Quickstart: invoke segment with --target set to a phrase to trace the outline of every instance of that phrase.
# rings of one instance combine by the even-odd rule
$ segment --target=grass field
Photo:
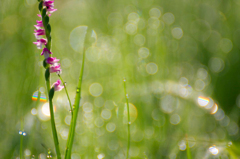
[[[240,159],[239,126],[240,102],[240,26],[240,0],[227,1],[223,0],[98,0],[55,0],[54,5],[57,10],[50,17],[52,45],[51,49],[53,56],[59,58],[62,70],[61,77],[65,83],[72,103],[74,103],[76,92],[82,91],[72,150],[72,159],[124,159],[128,158],[136,159]],[[0,159],[36,159],[57,158],[51,127],[47,88],[44,76],[45,70],[42,64],[45,57],[40,56],[41,52],[33,43],[36,39],[33,33],[36,20],[40,20],[37,0],[24,0],[20,1],[6,0],[0,0],[0,80]],[[72,113],[66,93],[62,90],[54,93],[53,106],[60,151],[63,159],[67,142]],[[85,60],[81,90],[77,88],[83,61],[83,54],[85,54]],[[55,73],[51,73],[51,85],[60,77]],[[74,110],[79,106],[73,104]]]

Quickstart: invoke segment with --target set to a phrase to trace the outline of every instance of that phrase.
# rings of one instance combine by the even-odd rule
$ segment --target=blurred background
[[[52,48],[53,56],[60,59],[62,71],[62,78],[66,83],[73,103],[82,61],[83,33],[88,28],[92,29],[93,44],[86,48],[86,56],[80,109],[72,155],[72,159],[125,159],[127,144],[127,115],[123,82],[123,78],[126,78],[130,107],[131,129],[131,138],[130,157],[134,159],[182,159],[187,158],[187,143],[193,158],[222,159],[238,159],[240,155],[239,132],[240,96],[240,65],[239,61],[240,37],[240,1],[208,0],[129,0],[55,0],[55,6],[58,10],[51,15],[50,22],[52,29]],[[20,1],[6,0],[0,0],[0,105],[0,159],[19,159],[20,153],[20,139],[23,135],[23,152],[24,158],[29,159],[35,158],[46,159],[49,152],[55,158],[54,148],[45,89],[44,72],[42,65],[43,57],[40,56],[41,51],[32,43],[36,40],[33,34],[38,16],[38,0],[24,0]],[[61,152],[64,153],[70,121],[69,105],[65,92],[55,92],[54,100],[56,123],[59,136]],[[58,79],[57,75],[52,74],[52,83]],[[37,95],[41,96],[40,101],[36,101]]]

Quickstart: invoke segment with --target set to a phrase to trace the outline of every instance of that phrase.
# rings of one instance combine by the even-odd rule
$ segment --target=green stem
[[[127,90],[126,85],[126,81],[125,77],[123,81],[124,83],[124,89],[126,101],[127,107],[128,121],[128,131],[127,129],[128,133],[128,137],[127,141],[128,139],[127,148],[127,152],[126,159],[128,159],[129,155],[130,143],[130,137],[131,139],[130,132],[130,123],[131,125],[130,118],[129,104],[128,99],[129,98],[127,92],[126,88]]]
[[[22,155],[23,151],[23,134],[21,134],[20,139],[20,159],[23,159],[23,153]],[[21,130],[19,130],[23,132],[23,119],[21,119]]]
[[[56,127],[55,125],[54,112],[52,100],[53,99],[49,97],[50,87],[50,75],[48,80],[46,80],[47,89],[49,100],[50,116],[51,124],[52,128],[52,132],[55,146],[57,157],[57,159],[61,159],[61,156],[60,151],[58,138],[57,133]],[[45,70],[48,71],[48,70],[49,69]]]
[[[82,66],[80,74],[77,88],[76,93],[75,101],[73,107],[73,113],[71,121],[71,123],[69,131],[67,145],[65,153],[65,159],[70,159],[71,157],[71,153],[72,149],[73,141],[74,138],[76,125],[77,119],[79,108],[80,99],[81,95],[82,81],[84,67],[85,57],[85,51],[84,49],[83,54]]]
[[[73,115],[73,110],[70,98],[67,90],[66,85],[62,78],[61,77],[59,73],[58,75],[61,81],[62,82],[67,96],[70,106],[71,115]]]
[[[190,150],[188,138],[187,133],[186,135],[186,139],[187,153],[187,159],[192,159],[191,151]]]

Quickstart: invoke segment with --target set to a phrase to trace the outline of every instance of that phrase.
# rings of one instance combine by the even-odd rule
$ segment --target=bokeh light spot
[[[94,84],[91,84],[89,88],[89,92],[92,96],[97,97],[101,95],[103,91],[103,88],[101,84],[97,83],[92,83]]]
[[[145,37],[141,34],[138,34],[134,36],[134,43],[139,46],[140,46],[144,45],[145,41]]]
[[[109,132],[114,132],[116,128],[116,125],[112,122],[108,123],[106,126],[106,130]]]
[[[82,107],[82,108],[85,113],[89,113],[93,111],[93,105],[89,102],[85,102]]]
[[[176,39],[181,39],[183,35],[183,31],[180,27],[176,27],[174,28],[173,28],[171,32],[173,37]]]
[[[198,101],[197,101],[200,106],[203,107],[204,107],[209,103],[210,99],[206,97],[200,96],[198,97]]]
[[[220,41],[220,46],[221,50],[225,53],[227,53],[231,51],[233,47],[232,41],[230,39],[224,38]]]
[[[214,57],[210,59],[209,63],[209,67],[211,70],[212,71],[216,73],[217,73],[221,72],[224,68],[225,66],[224,62],[221,58],[215,57]]]
[[[218,105],[215,103],[211,110],[210,114],[215,114],[218,110]]]
[[[110,110],[106,109],[104,109],[103,111],[102,109],[101,116],[102,118],[107,120],[111,118],[112,114]]]
[[[131,12],[133,13],[129,13],[128,17],[128,21],[136,23],[139,21],[139,15],[135,12]]]
[[[178,114],[175,114],[171,115],[170,119],[170,123],[174,125],[176,125],[180,123],[181,119],[179,115]]]
[[[163,16],[163,20],[166,24],[171,25],[173,22],[174,24],[175,19],[174,15],[172,13],[168,12],[169,13],[165,13]]]
[[[84,45],[87,43],[89,45],[91,45],[95,43],[97,39],[97,35],[95,31],[93,30],[92,29],[90,37],[86,37],[87,32],[88,30],[88,26],[86,26],[82,25],[84,26],[79,26],[73,29],[70,34],[69,41],[70,39],[70,44],[73,49],[74,50],[81,53],[83,50]]]
[[[33,115],[37,115],[37,109],[36,108],[32,108],[31,111],[32,116]]]
[[[125,27],[125,30],[127,34],[132,35],[136,34],[137,32],[137,25],[133,23],[127,23]]]
[[[157,8],[151,8],[149,12],[150,17],[160,18],[161,14],[161,11]]]
[[[148,74],[153,75],[156,73],[157,73],[158,69],[158,68],[157,64],[156,64],[152,62],[148,63],[146,66],[146,70]]]
[[[98,48],[94,46],[90,47],[86,50],[86,56],[89,61],[94,62],[98,61],[100,58],[100,52],[99,48]]]
[[[138,51],[138,55],[142,58],[147,58],[149,55],[149,49],[145,47],[141,47]]]
[[[210,147],[209,148],[209,152],[213,155],[218,155],[219,151],[219,150],[215,145]]]

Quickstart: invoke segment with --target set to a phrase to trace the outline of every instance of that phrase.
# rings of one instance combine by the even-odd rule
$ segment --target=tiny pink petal
[[[54,91],[60,91],[65,87],[60,85],[61,83],[61,81],[59,80],[57,80],[53,85],[52,87],[54,87]]]
[[[53,65],[54,64],[58,62],[60,60],[55,58],[56,57],[49,57],[46,59],[46,63]]]
[[[35,31],[34,36],[35,34],[36,39],[40,39],[40,38],[41,35],[45,35],[45,30],[43,29],[36,29],[38,30],[33,30]]]
[[[47,44],[47,40],[45,39],[38,39],[37,42],[33,42],[35,45],[36,43],[36,45],[38,49],[42,49],[42,45],[46,45]]]
[[[36,23],[37,21],[37,25],[33,25],[38,29],[41,29],[39,28],[44,27],[42,21],[38,21],[37,19]]]
[[[46,48],[44,48],[41,54],[42,55],[44,55],[45,59],[46,59],[50,56],[48,55],[53,53]]]
[[[61,71],[60,64],[56,63],[53,64],[55,65],[50,66],[49,70],[51,74],[52,73],[57,72],[57,73],[61,73]]]

